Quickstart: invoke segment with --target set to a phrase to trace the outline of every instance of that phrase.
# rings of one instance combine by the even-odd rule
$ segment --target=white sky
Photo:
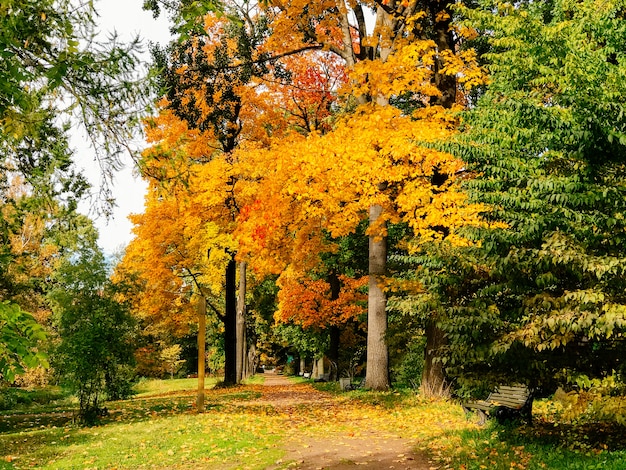
[[[131,229],[132,225],[127,218],[129,214],[143,212],[144,195],[146,186],[142,180],[134,175],[132,159],[128,155],[124,161],[126,165],[115,177],[113,192],[117,205],[114,209],[113,216],[108,220],[93,213],[88,214],[94,218],[100,234],[100,246],[106,254],[112,254],[127,244],[132,238]],[[166,18],[162,13],[158,20],[153,19],[151,12],[142,11],[142,0],[97,0],[95,4],[100,16],[98,21],[104,37],[115,29],[121,39],[127,41],[138,35],[143,41],[146,52],[146,60],[150,60],[147,48],[148,42],[157,42],[165,46],[169,40],[169,26]],[[96,189],[99,184],[100,176],[92,151],[88,149],[83,136],[74,136],[73,145],[77,149],[78,159],[78,165],[82,167]],[[81,210],[86,213],[89,209],[86,204]],[[139,147],[143,144],[138,142]]]

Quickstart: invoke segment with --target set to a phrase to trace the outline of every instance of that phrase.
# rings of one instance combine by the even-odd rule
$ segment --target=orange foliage
[[[468,224],[481,224],[480,213],[486,209],[480,205],[466,203],[464,195],[456,187],[455,175],[462,170],[462,162],[449,154],[416,143],[448,138],[453,133],[456,122],[443,109],[435,107],[421,109],[412,117],[391,106],[366,105],[336,124],[332,131],[324,135],[314,133],[308,136],[292,135],[273,148],[248,151],[247,164],[260,181],[256,199],[240,215],[236,234],[240,243],[240,251],[249,256],[251,265],[261,272],[281,272],[290,262],[303,267],[314,265],[320,252],[334,250],[326,240],[325,232],[336,238],[352,233],[374,203],[384,207],[383,220],[407,223],[422,241],[441,239],[448,228],[452,231],[448,238],[455,243],[466,243],[454,234],[454,230]],[[383,224],[369,229],[372,236],[386,235]],[[446,181],[435,181],[435,173],[450,175]]]
[[[366,312],[365,304],[368,296],[362,291],[367,284],[367,277],[353,279],[346,276],[339,276],[341,290],[337,299],[331,299],[331,290],[329,282],[319,279],[312,279],[304,273],[297,273],[291,270],[286,270],[279,279],[278,284],[281,289],[278,296],[279,304],[278,310],[275,314],[275,320],[280,323],[292,322],[306,328],[324,328],[335,325],[340,325],[355,319]]]

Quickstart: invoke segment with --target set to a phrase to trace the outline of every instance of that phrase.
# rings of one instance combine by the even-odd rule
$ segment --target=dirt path
[[[389,431],[375,427],[370,421],[351,413],[343,406],[341,401],[328,394],[318,391],[307,384],[294,384],[285,377],[266,372],[262,396],[257,402],[273,406],[277,412],[289,414],[295,421],[306,421],[311,432],[302,431],[302,428],[295,428],[285,444],[286,457],[273,468],[292,468],[304,470],[346,470],[363,469],[430,470],[436,468],[430,464],[425,456],[415,453],[411,442]]]

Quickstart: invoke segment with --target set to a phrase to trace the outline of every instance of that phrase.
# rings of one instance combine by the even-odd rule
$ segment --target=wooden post
[[[206,298],[201,294],[199,299],[197,308],[198,312],[198,380],[197,407],[197,412],[199,413],[204,412],[204,402],[205,396],[204,392],[205,384],[205,362],[206,324]]]

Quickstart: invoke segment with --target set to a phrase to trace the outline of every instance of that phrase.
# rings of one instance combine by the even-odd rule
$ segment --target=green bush
[[[28,389],[13,387],[7,387],[5,388],[0,388],[0,411],[13,410],[24,407],[39,405],[39,406],[48,405],[62,399],[66,398],[67,394],[61,389],[57,387],[49,387],[34,389]]]
[[[416,389],[420,387],[424,365],[424,358],[425,338],[419,337],[410,342],[407,346],[406,352],[398,364],[391,369],[392,379],[396,386],[403,387],[410,387]]]

